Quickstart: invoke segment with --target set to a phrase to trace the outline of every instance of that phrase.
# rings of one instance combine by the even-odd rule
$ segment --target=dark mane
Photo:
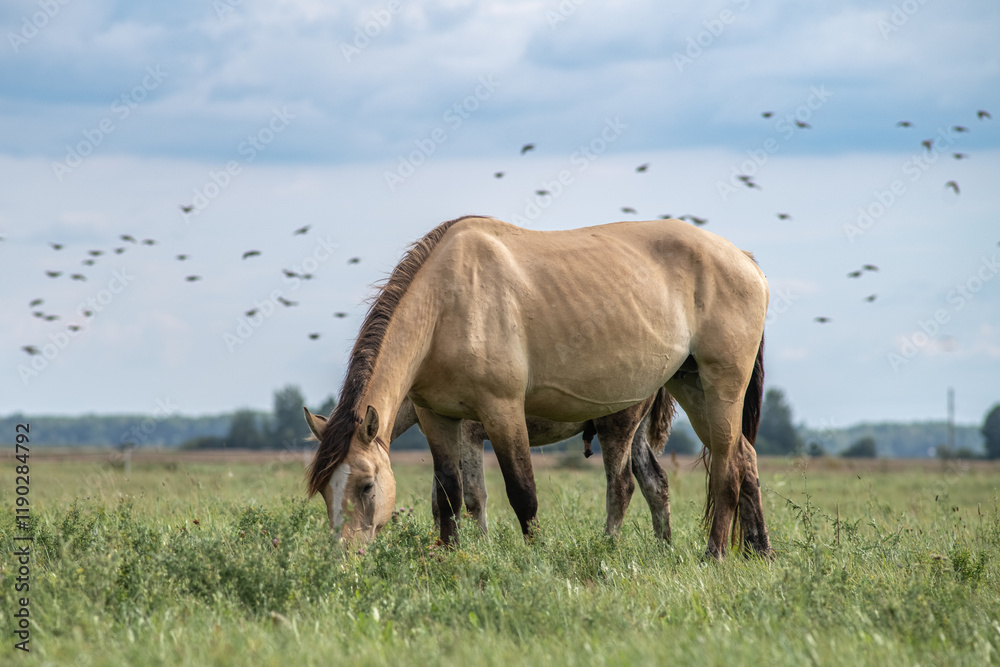
[[[347,372],[337,405],[327,422],[314,458],[307,471],[308,491],[310,497],[326,486],[333,472],[347,456],[353,434],[363,417],[359,403],[368,385],[390,321],[394,312],[422,265],[445,234],[454,224],[474,216],[465,216],[440,224],[410,246],[387,280],[381,285],[367,313],[352,351]]]

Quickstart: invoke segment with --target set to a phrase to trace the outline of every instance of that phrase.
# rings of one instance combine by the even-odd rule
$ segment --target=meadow
[[[34,541],[30,575],[31,653],[15,651],[15,533],[13,473],[0,490],[0,590],[4,663],[75,665],[366,665],[434,664],[535,665],[725,664],[980,665],[1000,661],[1000,465],[878,462],[863,467],[835,460],[761,459],[764,506],[777,559],[767,563],[733,554],[721,563],[703,563],[704,474],[687,459],[675,467],[666,459],[671,485],[673,544],[654,541],[646,504],[637,490],[619,536],[603,536],[604,478],[598,465],[559,466],[560,456],[547,456],[536,469],[541,530],[531,544],[523,541],[496,468],[488,469],[490,536],[481,536],[471,519],[462,526],[459,549],[436,548],[429,501],[430,465],[415,458],[396,461],[398,516],[371,545],[345,550],[333,542],[321,500],[305,501],[301,458],[285,461],[136,459],[127,478],[121,467],[96,460],[47,461],[40,454],[31,460],[31,491]]]

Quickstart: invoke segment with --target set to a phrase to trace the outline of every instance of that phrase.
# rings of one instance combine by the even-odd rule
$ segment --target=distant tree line
[[[77,417],[14,414],[0,419],[0,438],[13,433],[16,423],[32,424],[33,443],[38,445],[143,446],[181,446],[188,448],[294,449],[304,447],[309,433],[301,412],[305,401],[298,387],[290,385],[274,392],[271,413],[244,408],[228,414],[197,417],[171,415],[164,411],[146,415],[85,415]],[[862,424],[846,428],[819,430],[794,425],[792,410],[782,389],[770,388],[765,392],[756,446],[759,455],[791,455],[863,457],[978,458],[1000,459],[1000,404],[993,405],[981,426],[959,426],[955,428],[953,449],[948,446],[948,431],[946,422],[894,423]],[[679,418],[664,451],[684,454],[697,453],[702,447],[689,423]],[[392,443],[394,449],[426,449],[427,442],[416,426]],[[331,395],[312,412],[326,416],[332,412],[337,402]],[[553,446],[549,450],[567,449],[580,443],[578,438]]]

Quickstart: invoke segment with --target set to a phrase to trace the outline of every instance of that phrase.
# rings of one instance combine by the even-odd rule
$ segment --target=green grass
[[[700,472],[671,473],[674,543],[670,547],[653,540],[646,505],[637,491],[619,537],[603,536],[603,471],[539,469],[540,534],[525,545],[496,472],[489,471],[491,535],[482,538],[470,520],[463,525],[459,550],[434,549],[430,513],[429,466],[397,466],[398,506],[413,507],[360,554],[337,547],[326,528],[322,501],[304,502],[301,465],[251,466],[241,464],[138,466],[127,481],[120,471],[95,465],[33,462],[31,473],[35,539],[31,576],[32,652],[25,663],[146,665],[519,664],[889,664],[977,665],[1000,662],[1000,477],[994,472],[946,473],[939,468],[895,473],[784,469],[763,474],[765,510],[777,559],[769,564],[732,555],[721,563],[703,564],[705,537],[700,525],[705,483]],[[13,488],[0,489],[0,536],[6,550],[0,568],[3,656],[13,652]]]

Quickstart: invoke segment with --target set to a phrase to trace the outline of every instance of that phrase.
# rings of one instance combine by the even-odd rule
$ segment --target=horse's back
[[[618,411],[653,394],[685,360],[706,320],[731,317],[733,295],[760,304],[766,309],[766,284],[752,260],[725,239],[675,220],[624,222],[564,231],[533,231],[488,218],[469,218],[453,226],[421,271],[438,313],[432,354],[437,362],[455,369],[454,377],[466,375],[486,389],[500,385],[513,392],[524,391],[526,413],[563,421],[578,421]]]

